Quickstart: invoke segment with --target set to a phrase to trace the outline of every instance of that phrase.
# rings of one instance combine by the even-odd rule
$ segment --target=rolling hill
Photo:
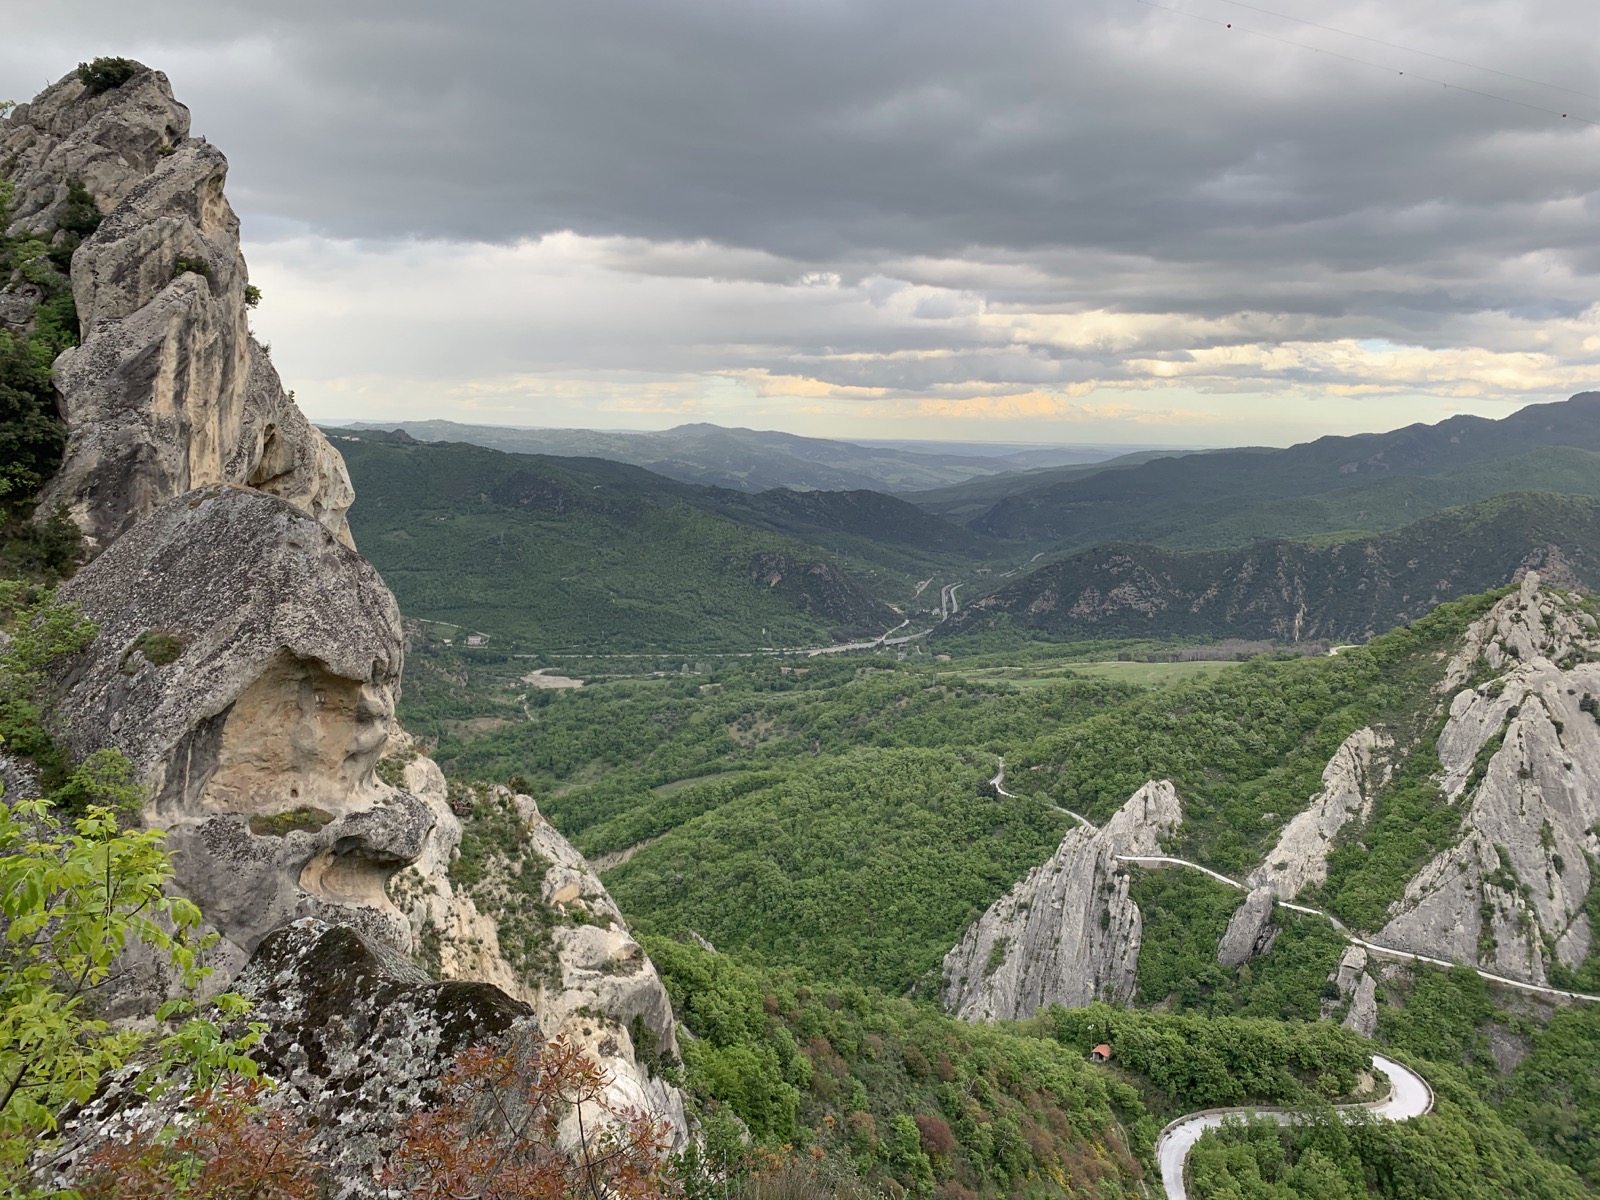
[[[1600,392],[1587,392],[1558,403],[1530,406],[1497,421],[1461,415],[1433,425],[1415,425],[1387,433],[1325,438],[1280,450],[1243,449],[1164,457],[1119,470],[1101,469],[1005,496],[967,523],[974,533],[1068,550],[1116,541],[1216,545],[1261,536],[1294,536],[1299,530],[1269,520],[1269,507],[1252,526],[1230,529],[1229,522],[1244,511],[1287,500],[1336,493],[1410,477],[1439,476],[1486,464],[1503,464],[1555,446],[1600,452]],[[946,488],[932,510],[950,512],[951,490]],[[1517,486],[1544,486],[1537,478],[1527,478]],[[1196,534],[1211,526],[1211,535]]]
[[[672,479],[754,493],[767,489],[912,491],[1053,463],[1085,463],[1111,457],[1114,452],[1085,447],[1015,447],[1003,453],[980,453],[961,447],[943,449],[937,444],[866,444],[696,423],[660,432],[605,431],[578,429],[536,429],[463,424],[440,420],[385,423],[384,429],[399,428],[421,441],[464,442],[509,452],[575,457],[599,457],[641,466]],[[380,428],[370,423],[357,422],[353,430]]]
[[[921,578],[963,568],[992,550],[982,539],[891,496],[874,493],[769,493],[752,495],[676,482],[637,467],[606,460],[516,455],[459,443],[419,443],[402,432],[332,430],[327,433],[342,452],[361,498],[349,518],[358,546],[383,574],[407,615],[498,637],[529,649],[622,652],[754,649],[759,646],[814,645],[845,637],[875,636],[904,619],[890,604],[912,599]]]

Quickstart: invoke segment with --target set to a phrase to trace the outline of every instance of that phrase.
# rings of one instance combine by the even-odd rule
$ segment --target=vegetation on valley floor
[[[1026,1022],[971,1026],[922,1003],[786,967],[763,967],[666,938],[647,943],[692,1039],[684,1040],[684,1076],[714,1153],[730,1154],[735,1140],[727,1118],[737,1117],[762,1147],[786,1146],[834,1165],[833,1178],[858,1178],[882,1194],[941,1197],[1133,1196],[1150,1186],[1156,1135],[1164,1121],[1196,1108],[1236,1104],[1276,1104],[1326,1114],[1328,1103],[1358,1098],[1373,1044],[1327,1022],[1171,1015],[1094,1006],[1076,1010],[1051,1009]],[[1322,1197],[1312,1186],[1325,1176],[1356,1183],[1336,1196],[1489,1198],[1512,1186],[1538,1198],[1583,1195],[1582,1184],[1564,1165],[1546,1160],[1455,1069],[1421,1061],[1439,1097],[1438,1112],[1402,1127],[1360,1123],[1341,1138],[1329,1117],[1313,1118],[1303,1144],[1268,1164],[1265,1184],[1289,1191],[1226,1190],[1249,1179],[1227,1142],[1203,1141],[1196,1180],[1208,1197]],[[1086,1052],[1104,1040],[1115,1047],[1110,1064],[1090,1065]]]

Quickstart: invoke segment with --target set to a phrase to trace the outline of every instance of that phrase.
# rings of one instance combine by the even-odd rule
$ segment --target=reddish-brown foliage
[[[90,1158],[79,1179],[79,1190],[86,1200],[170,1200],[177,1196],[222,1200],[312,1200],[320,1195],[317,1166],[306,1155],[303,1126],[285,1112],[260,1112],[268,1086],[260,1080],[236,1078],[193,1097],[189,1122],[166,1139],[155,1132],[142,1132],[124,1143],[105,1146]]]
[[[560,1040],[529,1049],[473,1047],[459,1053],[442,1085],[438,1104],[411,1117],[380,1175],[380,1184],[390,1195],[420,1200],[667,1200],[671,1189],[664,1179],[666,1127],[638,1114],[619,1112],[604,1099],[608,1078],[576,1045]],[[285,1111],[262,1108],[268,1085],[256,1080],[237,1080],[192,1098],[190,1117],[181,1129],[137,1133],[124,1142],[102,1148],[87,1162],[78,1182],[84,1200],[312,1200],[321,1195],[322,1169],[310,1153],[305,1125]],[[569,1146],[561,1145],[564,1124]]]
[[[942,1157],[949,1154],[955,1148],[955,1140],[947,1122],[939,1116],[928,1114],[922,1114],[915,1117],[915,1121],[923,1151],[931,1157]]]
[[[382,1185],[414,1200],[566,1200],[577,1196],[595,1200],[659,1200],[665,1192],[661,1171],[666,1146],[665,1127],[640,1114],[618,1113],[603,1097],[608,1078],[578,1047],[560,1038],[532,1054],[480,1047],[461,1051],[445,1083],[440,1104],[413,1117],[381,1177]],[[561,1126],[570,1116],[576,1137],[570,1153],[560,1147]]]

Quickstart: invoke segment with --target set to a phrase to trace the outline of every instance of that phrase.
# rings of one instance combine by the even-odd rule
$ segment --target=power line
[[[1400,76],[1534,111],[1562,119],[1600,128],[1600,121],[1573,115],[1537,104],[1432,77],[1415,72],[1398,71],[1388,65],[1321,47],[1166,5],[1156,3],[1152,0],[1135,0],[1139,4],[1231,30],[1235,30],[1271,41],[1387,72],[1393,72]]]
[[[1494,68],[1472,63],[1405,45],[1323,24],[1248,3],[1243,0],[1220,0],[1230,5],[1356,39],[1472,69],[1592,100],[1600,100],[1598,95]]]

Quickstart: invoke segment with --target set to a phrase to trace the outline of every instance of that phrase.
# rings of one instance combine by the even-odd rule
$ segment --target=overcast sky
[[[59,0],[8,7],[0,56],[0,99],[23,100],[88,56],[123,53],[166,71],[202,133],[227,153],[253,279],[267,295],[255,322],[299,400],[317,418],[437,417],[504,424],[661,428],[693,419],[840,436],[1181,444],[1276,443],[1472,412],[1493,415],[1600,384],[1600,13],[1595,0],[1266,0],[1047,0],[270,0]]]

